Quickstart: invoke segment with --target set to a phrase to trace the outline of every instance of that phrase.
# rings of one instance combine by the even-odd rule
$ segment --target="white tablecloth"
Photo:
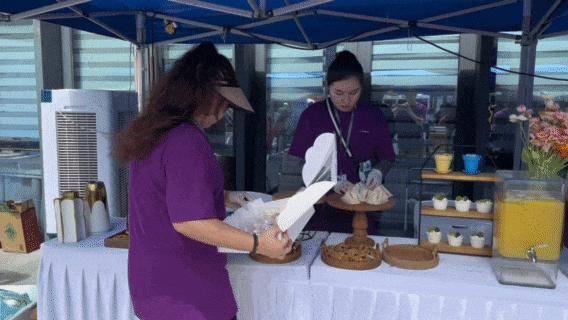
[[[60,244],[56,238],[42,244],[42,256],[40,266],[39,283],[38,318],[44,320],[84,320],[107,319],[111,320],[128,319],[137,319],[134,315],[129,292],[127,272],[127,250],[104,247],[104,239],[109,236],[125,229],[125,219],[113,218],[111,222],[113,230],[107,233],[90,237],[81,242],[69,244]]]
[[[228,268],[232,286],[239,308],[238,319],[244,320],[285,319],[303,319],[306,314],[311,314],[311,292],[309,282],[309,274],[311,265],[318,255],[321,242],[327,238],[328,232],[317,232],[312,239],[302,242],[302,256],[297,260],[288,264],[276,265],[269,265],[257,263],[244,254],[229,254],[229,264]]]
[[[438,268],[425,271],[411,271],[394,268],[384,263],[377,269],[366,271],[352,271],[333,268],[323,264],[318,254],[319,243],[328,235],[320,232],[309,242],[303,244],[303,256],[299,261],[285,265],[265,265],[254,262],[245,255],[230,255],[228,268],[233,288],[240,310],[238,319],[251,320],[277,319],[282,320],[364,320],[371,319],[392,320],[443,320],[447,319],[500,320],[517,319],[568,320],[568,279],[560,273],[556,290],[538,289],[500,285],[494,277],[487,258],[443,254]],[[38,313],[41,320],[80,320],[101,319],[118,320],[135,319],[130,300],[127,277],[127,250],[103,247],[103,238],[124,228],[124,220],[112,219],[114,231],[79,243],[62,245],[54,239],[43,244],[39,280]],[[347,235],[333,234],[327,238],[329,243],[339,243]],[[411,243],[416,240],[390,238],[390,243]],[[373,237],[382,242],[383,237]]]
[[[104,247],[104,239],[110,235],[125,230],[125,220],[116,218],[111,221],[114,230],[102,235],[94,236],[75,244],[61,244],[54,239],[42,244],[42,256],[40,265],[38,310],[40,319],[45,320],[57,319],[88,320],[94,319],[115,320],[135,319],[129,293],[127,273],[127,250]],[[260,264],[252,260],[245,254],[230,254],[228,268],[234,293],[239,306],[239,319],[302,319],[303,313],[310,308],[309,274],[310,266],[316,257],[321,243],[327,236],[328,232],[317,232],[313,239],[303,243],[302,247],[303,253],[300,259],[292,263],[281,265],[272,265]],[[283,317],[270,316],[278,314]]]
[[[492,272],[489,258],[441,254],[439,267],[430,270],[414,271],[395,268],[383,262],[379,268],[367,271],[353,271],[331,268],[323,263],[319,258],[315,260],[310,272],[313,301],[314,317],[304,319],[330,320],[349,319],[379,319],[383,320],[422,319],[449,319],[453,320],[468,319],[482,320],[487,319],[503,320],[510,319],[545,320],[568,319],[568,279],[559,273],[557,288],[553,290],[500,285]],[[329,236],[326,243],[335,244],[344,240],[347,235],[334,233]],[[389,244],[416,243],[416,239],[389,238]],[[384,237],[371,237],[382,244]]]

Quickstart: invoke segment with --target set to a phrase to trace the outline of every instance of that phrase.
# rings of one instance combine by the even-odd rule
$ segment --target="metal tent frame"
[[[158,41],[154,44],[161,45],[183,42],[193,42],[218,36],[224,40],[229,35],[247,39],[247,41],[277,43],[303,49],[322,49],[333,46],[341,42],[363,41],[381,35],[418,28],[445,33],[472,33],[492,37],[512,39],[519,42],[521,46],[520,69],[518,100],[520,104],[531,104],[533,97],[534,78],[530,75],[535,73],[536,47],[539,39],[568,34],[568,30],[548,34],[546,33],[558,11],[568,0],[554,0],[544,15],[536,22],[532,12],[537,0],[500,0],[455,11],[442,13],[415,21],[370,15],[365,15],[326,9],[321,7],[338,0],[308,0],[292,3],[288,0],[284,0],[284,5],[268,11],[267,0],[247,0],[248,9],[200,0],[166,0],[170,3],[206,10],[211,13],[249,19],[253,21],[233,26],[207,23],[173,15],[150,11],[117,11],[85,12],[77,6],[89,3],[94,0],[55,0],[52,4],[41,6],[26,11],[10,14],[0,14],[0,21],[17,21],[23,19],[36,19],[53,22],[70,19],[85,19],[118,38],[128,41],[136,45],[136,85],[141,108],[144,102],[143,94],[150,85],[148,70],[144,70],[144,61],[148,59],[148,43],[146,25],[146,18],[167,20],[194,28],[204,29],[203,31],[192,35]],[[503,30],[498,32],[472,28],[443,25],[443,20],[519,4],[521,1],[523,11],[521,35],[517,35],[503,32],[516,30]],[[324,42],[316,42],[307,32],[300,18],[319,16],[332,17],[378,24],[378,28]],[[295,40],[252,31],[255,28],[274,25],[289,20],[293,20],[304,41]],[[136,25],[136,39],[131,38],[119,30],[101,21],[101,17],[134,16]],[[520,134],[516,136],[515,168],[521,168],[521,147]]]

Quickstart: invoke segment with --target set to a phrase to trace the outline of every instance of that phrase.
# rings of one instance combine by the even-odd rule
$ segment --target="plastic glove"
[[[247,202],[251,200],[251,199],[247,192],[243,191],[227,191],[225,197],[227,202],[237,204],[241,207],[245,206]]]
[[[366,182],[366,185],[368,189],[372,190],[378,186],[382,184],[382,180],[383,176],[381,171],[377,169],[372,169],[370,173],[368,174]]]
[[[360,181],[360,182],[365,183],[367,182],[368,176],[369,174],[372,170],[373,169],[371,161],[367,160],[369,161],[362,162],[359,164],[358,173]]]
[[[338,177],[338,180],[336,184],[333,189],[334,191],[335,192],[339,194],[344,194],[354,185],[348,181],[346,177],[346,175],[342,175]]]

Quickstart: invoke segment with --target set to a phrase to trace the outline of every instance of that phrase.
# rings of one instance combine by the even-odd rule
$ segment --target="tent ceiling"
[[[0,5],[0,19],[5,21],[34,18],[95,33],[124,39],[139,44],[152,43],[197,42],[208,40],[219,43],[280,43],[309,48],[322,48],[343,41],[359,41],[393,39],[415,34],[420,36],[453,33],[473,33],[512,38],[518,37],[503,32],[522,31],[524,0],[366,0],[360,1],[346,0],[126,0],[5,0]],[[568,0],[533,0],[531,8],[531,33],[533,37],[546,37],[568,33]],[[142,13],[145,18],[137,20],[145,26],[146,36],[137,38],[136,13]],[[175,21],[179,27],[173,36],[164,31],[164,20]]]

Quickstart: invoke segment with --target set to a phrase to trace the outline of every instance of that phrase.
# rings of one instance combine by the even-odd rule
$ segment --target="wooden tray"
[[[464,244],[459,247],[455,247],[451,246],[446,242],[443,241],[436,245],[438,248],[438,252],[442,253],[446,253],[467,255],[487,257],[491,257],[493,253],[491,246],[486,246],[481,249],[474,248],[468,244]],[[426,246],[431,246],[433,245],[426,240],[422,240],[421,245]]]
[[[497,181],[497,176],[493,173],[480,173],[476,175],[468,175],[462,172],[457,172],[453,171],[446,174],[441,174],[437,173],[433,170],[423,170],[421,174],[423,180],[434,180],[457,181],[482,182],[489,182],[489,183]]]
[[[105,247],[115,248],[128,249],[129,249],[129,235],[127,231],[124,231],[109,237],[105,239],[104,243]]]
[[[301,257],[302,253],[302,248],[300,243],[295,242],[290,253],[287,254],[284,259],[278,259],[270,258],[266,256],[258,254],[254,254],[250,253],[249,255],[251,259],[255,261],[260,263],[271,264],[284,264],[292,262],[297,260]]]
[[[388,237],[383,243],[383,250],[382,252],[383,258],[389,265],[404,269],[417,270],[424,270],[436,267],[439,263],[439,258],[436,245],[431,247],[415,245],[388,245]]]
[[[422,205],[421,211],[423,215],[432,216],[450,217],[461,218],[474,219],[493,220],[494,217],[492,212],[490,213],[481,213],[475,210],[470,210],[467,212],[462,212],[458,211],[454,208],[449,207],[445,210],[437,210],[433,208],[433,206],[426,205]]]
[[[365,203],[355,204],[349,204],[341,200],[342,195],[335,193],[330,193],[325,199],[326,203],[335,208],[343,210],[348,211],[348,213],[355,212],[366,212],[385,211],[394,208],[396,203],[396,198],[392,197],[385,203],[381,205],[373,205]]]
[[[322,244],[321,257],[322,261],[328,265],[336,268],[352,270],[368,270],[376,268],[381,264],[382,259],[380,249],[375,246],[359,245],[351,245],[343,243],[333,246],[329,246]],[[355,261],[349,258],[351,256],[356,257],[360,257],[367,252],[371,253],[366,260]],[[349,250],[354,251],[355,255],[351,254],[354,252],[349,253]]]

